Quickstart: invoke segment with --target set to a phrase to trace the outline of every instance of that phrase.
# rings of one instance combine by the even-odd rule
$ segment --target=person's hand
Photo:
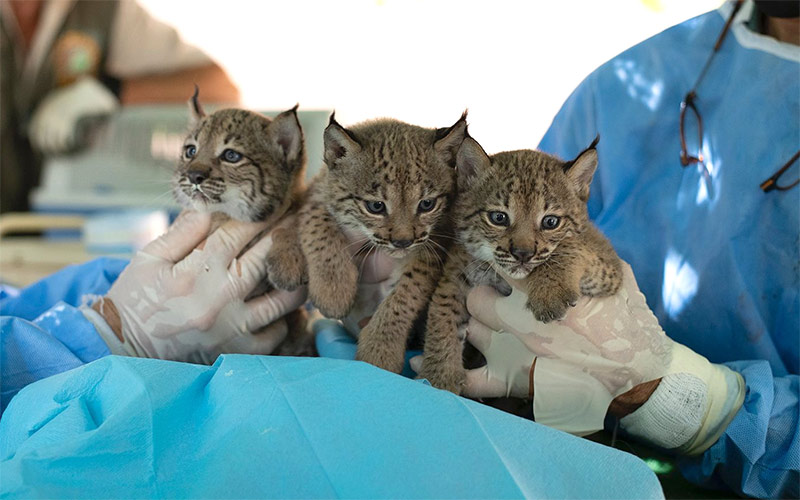
[[[77,139],[77,126],[80,119],[85,117],[109,114],[119,107],[119,102],[112,92],[91,76],[84,76],[72,84],[53,90],[43,99],[34,112],[28,128],[29,139],[36,149],[46,154],[60,153],[75,147]]]
[[[533,399],[534,416],[537,422],[577,434],[586,434],[602,429],[606,412],[619,416],[623,429],[657,445],[690,454],[701,453],[716,441],[741,405],[744,397],[744,384],[740,375],[723,366],[711,364],[705,358],[666,337],[638,288],[630,266],[624,264],[623,287],[615,296],[602,298],[582,298],[563,320],[546,324],[538,322],[525,306],[526,297],[519,283],[509,280],[514,290],[505,298],[489,287],[477,287],[468,295],[468,309],[472,317],[467,328],[467,339],[487,358],[487,365],[468,372],[465,395],[475,397],[513,396]]]
[[[287,326],[282,317],[301,306],[305,300],[305,287],[291,292],[277,290],[246,300],[253,289],[266,278],[265,257],[271,245],[271,236],[263,237],[241,256],[237,257],[243,248],[265,228],[264,224],[229,221],[216,230],[204,241],[211,227],[210,215],[187,211],[177,219],[168,232],[149,244],[134,257],[103,299],[93,305],[122,340],[127,351],[136,356],[211,364],[221,353],[269,354],[287,336]]]

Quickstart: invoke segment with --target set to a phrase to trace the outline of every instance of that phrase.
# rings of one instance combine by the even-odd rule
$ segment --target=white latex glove
[[[237,259],[238,254],[266,225],[259,223],[227,222],[205,239],[212,225],[209,214],[186,212],[177,219],[168,232],[149,244],[134,257],[102,300],[85,315],[97,325],[97,311],[111,326],[118,317],[125,353],[138,356],[210,364],[222,353],[270,354],[287,335],[287,324],[281,317],[303,305],[306,297],[305,287],[291,292],[275,290],[244,302],[250,292],[266,278],[266,255],[272,243],[271,236],[264,237]],[[108,343],[113,344],[116,337],[101,326],[99,330]]]
[[[368,240],[353,233],[345,232],[349,242],[348,248],[351,252],[353,260],[359,270],[359,284],[355,302],[350,312],[342,321],[343,326],[352,336],[357,337],[381,303],[391,291],[397,280],[396,272],[399,268],[400,261],[387,255],[379,249],[368,249]]]
[[[46,154],[60,153],[68,150],[76,145],[77,136],[77,125],[80,119],[85,117],[109,114],[118,108],[119,102],[112,92],[91,76],[83,76],[72,84],[53,90],[43,99],[33,114],[28,129],[29,138],[33,146],[38,150]]]
[[[468,296],[468,309],[473,318],[469,323],[467,338],[487,358],[487,366],[468,372],[465,394],[474,397],[494,397],[501,396],[532,397],[534,415],[537,422],[577,434],[586,434],[602,429],[603,421],[612,400],[641,384],[662,378],[656,389],[640,407],[619,421],[623,429],[656,445],[688,454],[701,453],[718,439],[744,401],[743,377],[724,366],[717,365],[666,336],[638,288],[630,266],[624,264],[623,286],[615,296],[603,298],[582,298],[563,320],[546,324],[538,322],[525,306],[526,296],[511,279],[513,291],[509,297],[500,296],[492,287],[477,287]]]

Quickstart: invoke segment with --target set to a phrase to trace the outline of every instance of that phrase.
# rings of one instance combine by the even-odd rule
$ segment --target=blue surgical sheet
[[[310,497],[413,498],[662,498],[661,488],[654,474],[635,456],[553,430],[360,362],[330,359],[225,355],[210,366],[111,356],[29,385],[14,398],[0,421],[0,497],[5,498],[220,498],[306,498]]]

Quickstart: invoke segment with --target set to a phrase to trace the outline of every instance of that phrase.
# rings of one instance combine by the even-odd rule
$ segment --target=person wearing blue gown
[[[611,241],[621,258],[629,263],[647,304],[670,339],[704,357],[731,382],[725,388],[729,415],[720,421],[719,439],[685,455],[678,441],[656,437],[651,425],[658,418],[641,416],[643,412],[681,416],[682,404],[663,403],[671,375],[663,378],[659,388],[641,386],[637,404],[621,414],[631,434],[679,453],[682,474],[692,482],[757,497],[798,497],[800,478],[800,423],[798,416],[799,321],[800,165],[800,2],[727,2],[717,10],[689,20],[628,49],[594,71],[569,95],[540,144],[539,150],[567,159],[575,158],[599,133],[598,164],[588,204],[590,218]],[[514,394],[514,378],[523,382],[522,395],[533,390],[540,372],[545,381],[544,365],[529,369],[539,353],[533,350],[519,372],[505,377],[509,382],[492,391],[491,386],[518,351],[489,359],[482,377],[471,377],[467,393],[483,396]],[[470,340],[486,341],[514,328],[513,320],[497,318],[501,311],[484,305],[504,302],[490,291],[476,288],[470,296]],[[744,381],[740,391],[731,374]]]

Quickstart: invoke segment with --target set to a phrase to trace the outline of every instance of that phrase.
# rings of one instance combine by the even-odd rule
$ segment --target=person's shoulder
[[[622,71],[634,70],[640,74],[657,73],[665,77],[687,70],[695,71],[697,61],[706,59],[724,23],[724,19],[717,9],[690,19],[669,28],[627,49],[606,62],[595,70],[590,77],[595,79],[608,77],[619,79]]]

